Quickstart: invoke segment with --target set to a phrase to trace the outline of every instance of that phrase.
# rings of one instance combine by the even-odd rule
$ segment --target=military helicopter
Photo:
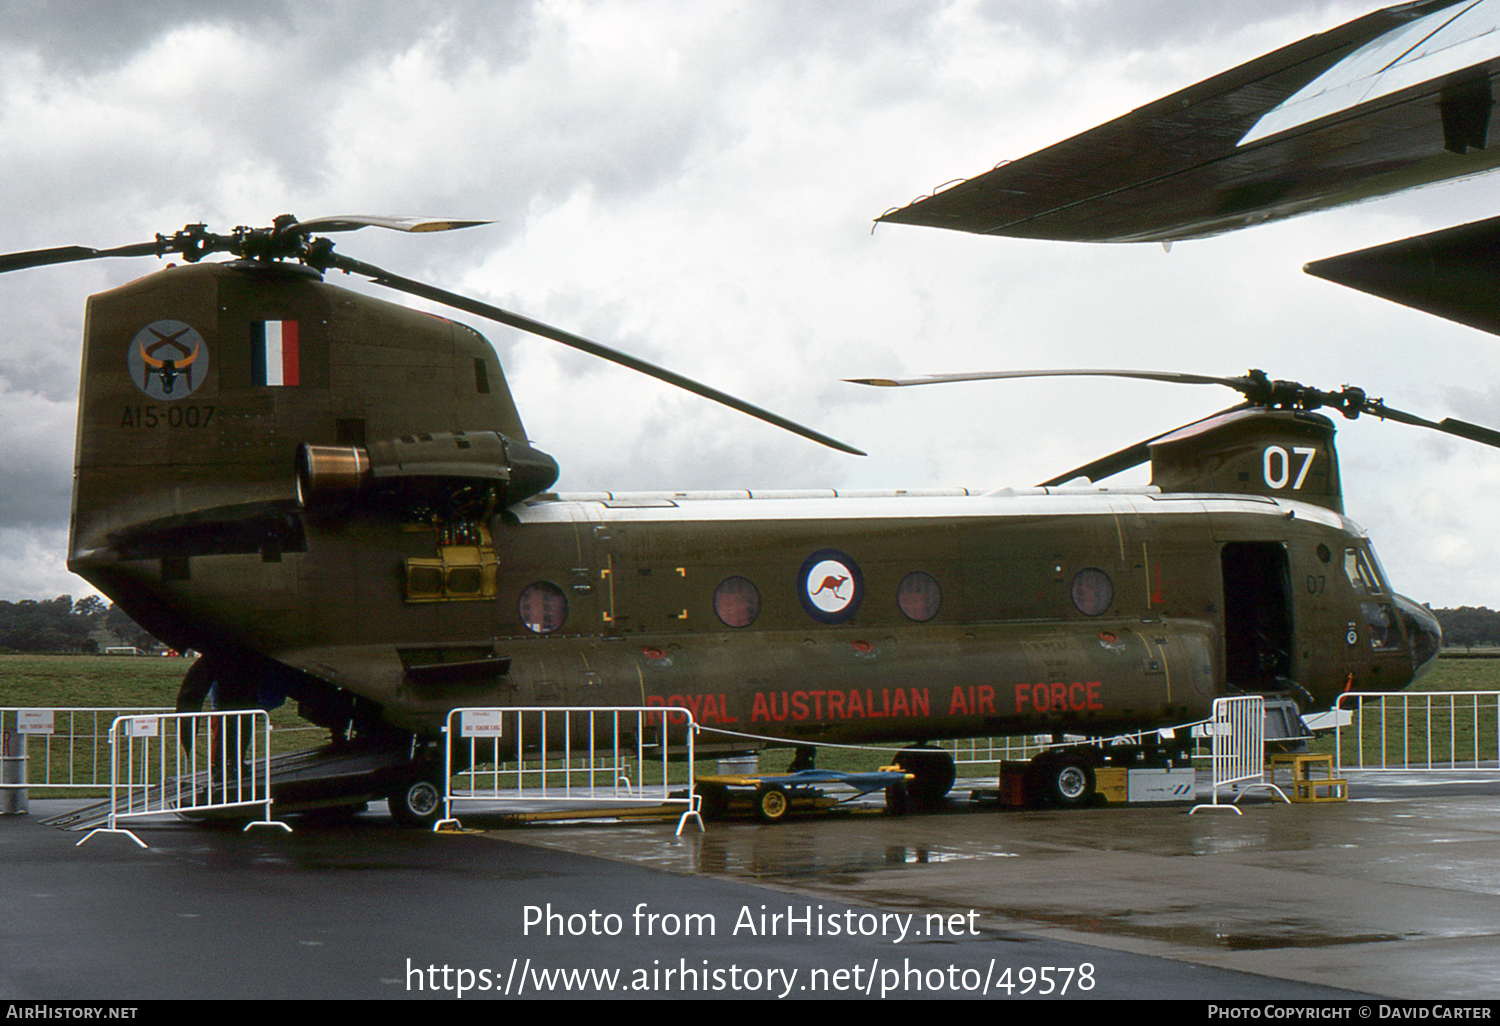
[[[69,565],[167,644],[204,653],[184,677],[178,707],[198,709],[212,687],[222,708],[270,705],[288,698],[360,765],[306,787],[388,798],[397,817],[416,823],[434,816],[444,716],[455,706],[639,704],[687,708],[706,727],[798,747],[830,742],[917,741],[896,760],[917,776],[914,797],[940,797],[953,783],[952,759],[926,743],[941,738],[1023,733],[1113,735],[1202,719],[1219,695],[1280,695],[1311,711],[1347,690],[1397,690],[1418,677],[1436,657],[1441,633],[1430,612],[1393,592],[1363,530],[1344,516],[1333,422],[1317,409],[1392,419],[1495,445],[1500,435],[1472,424],[1416,418],[1350,387],[1332,393],[1252,373],[1237,377],[1085,371],[1236,388],[1244,402],[1023,490],[551,493],[557,461],[531,445],[495,352],[473,328],[326,283],[324,273],[338,270],[611,359],[842,451],[859,450],[729,395],[571,333],[338,254],[326,235],[371,227],[422,232],[471,227],[479,222],[353,215],[304,221],[285,214],[268,226],[215,234],[200,224],[112,250],[74,246],[0,255],[0,273],[84,259],[176,255],[185,262],[90,298],[85,331]],[[1026,178],[1067,188],[1092,176],[1098,205],[1118,214],[1116,170],[1134,170],[1160,206],[1192,215],[1157,235],[1129,225],[1118,238],[1186,238],[1348,197],[1251,188],[1198,205],[1177,203],[1156,172],[1109,157],[1098,174]],[[1354,48],[1447,3],[1417,3],[1291,47],[1226,75],[1274,104]],[[1086,215],[1089,198],[989,185],[987,176],[884,218],[985,231],[992,200],[1036,202],[1015,224]],[[1036,761],[1035,794],[1066,805],[1089,799],[1091,756],[1067,749]],[[1232,129],[1250,116],[1209,81],[1147,110],[1221,114]],[[1093,482],[1149,460],[1151,486],[1110,491]],[[1178,153],[1147,147],[1146,164]],[[1027,176],[1024,160],[1000,170]]]
[[[372,768],[355,792],[383,794],[404,820],[427,819],[444,716],[455,706],[643,704],[690,708],[699,723],[798,745],[1019,733],[1116,733],[1197,719],[1223,693],[1278,693],[1312,709],[1348,688],[1399,689],[1434,659],[1440,632],[1429,612],[1392,592],[1362,531],[1344,516],[1332,423],[1315,408],[1393,418],[1500,445],[1500,435],[1454,421],[1427,422],[1348,389],[1333,394],[1266,378],[1154,377],[1238,388],[1244,403],[1025,491],[549,494],[558,465],[530,444],[494,351],[474,329],[325,283],[323,272],[338,269],[615,358],[829,445],[853,447],[578,337],[342,256],[316,234],[376,225],[420,232],[466,222],[354,217],[302,221],[283,216],[271,227],[214,235],[198,224],[148,243],[103,250],[69,247],[0,256],[0,271],[100,257],[178,254],[186,261],[89,299],[85,336],[69,565],[165,642],[204,653],[184,677],[179,707],[197,709],[212,686],[222,708],[271,705],[285,697]],[[920,745],[902,754],[922,797],[944,794],[954,777],[946,755]],[[1150,459],[1153,487],[1120,491],[1068,486]],[[1058,801],[1088,797],[1056,783],[1081,757],[1067,754],[1041,768]]]

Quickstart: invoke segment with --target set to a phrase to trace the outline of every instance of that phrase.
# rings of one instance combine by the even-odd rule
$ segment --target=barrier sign
[[[500,709],[468,709],[461,714],[460,737],[502,737],[502,717]]]
[[[44,734],[49,735],[54,733],[54,714],[52,709],[18,709],[17,714],[17,732],[25,734]]]
[[[126,736],[134,738],[149,737],[157,737],[159,733],[159,718],[152,716],[132,717],[128,719]]]

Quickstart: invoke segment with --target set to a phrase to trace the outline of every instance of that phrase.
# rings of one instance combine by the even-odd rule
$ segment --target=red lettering
[[[1015,712],[1019,714],[1023,711],[1023,707],[1029,695],[1030,689],[1029,685],[1023,684],[1017,684],[1015,687]]]
[[[905,692],[901,689],[897,689],[895,693],[894,700],[892,706],[891,715],[895,717],[910,716],[910,711]]]
[[[995,690],[992,686],[982,685],[977,688],[977,703],[974,711],[979,714],[995,715]]]
[[[788,715],[789,707],[788,696],[787,692],[782,692],[781,697],[781,708],[779,712],[777,711],[776,700],[776,695],[772,693],[769,699],[769,706],[771,718],[778,722],[785,721]]]
[[[864,704],[857,689],[854,689],[847,693],[848,699],[847,709],[849,718],[866,718],[866,712]]]
[[[960,687],[954,687],[950,701],[949,715],[967,715],[969,712],[969,708],[965,700],[963,689]]]
[[[1051,705],[1059,710],[1066,708],[1067,694],[1067,685],[1060,682],[1054,682],[1051,687]]]
[[[728,715],[728,707],[726,694],[720,693],[719,698],[719,709],[722,723],[734,723],[738,722],[738,717]]]
[[[1086,701],[1080,696],[1084,689],[1084,685],[1079,682],[1074,682],[1069,687],[1069,707],[1075,711],[1083,711],[1086,707]]]
[[[813,691],[808,693],[814,700],[814,714],[815,718],[821,720],[823,717],[823,711],[822,706],[823,702],[823,698],[826,692],[822,691]]]
[[[806,700],[806,692],[798,691],[792,693],[791,697],[792,709],[792,718],[795,720],[805,720],[808,715],[808,710]]]
[[[658,695],[651,695],[646,698],[646,705],[649,707],[660,707],[666,704],[664,699]],[[662,718],[659,714],[654,713],[650,713],[644,718],[647,725],[655,726],[659,724]]]
[[[1032,689],[1032,705],[1036,712],[1046,712],[1050,710],[1049,691],[1047,685],[1043,684],[1037,684]]]
[[[711,721],[717,723],[721,722],[718,702],[715,695],[709,694],[702,696],[702,717],[701,722],[707,723]]]
[[[827,694],[829,706],[829,715],[830,719],[836,718],[841,719],[847,718],[845,712],[845,694],[841,691],[829,691]]]
[[[751,715],[751,722],[770,720],[770,716],[763,693],[756,691],[753,701]]]
[[[1087,697],[1087,708],[1091,710],[1102,710],[1104,707],[1101,699],[1099,696],[1100,681],[1089,682],[1085,685]]]
[[[877,712],[874,706],[872,692],[866,688],[866,701],[867,715],[872,718],[883,718],[888,715],[886,711]],[[884,695],[883,700],[888,706],[888,695]]]
[[[927,687],[919,690],[914,688],[911,693],[911,704],[913,714],[925,716],[930,716],[930,696]]]

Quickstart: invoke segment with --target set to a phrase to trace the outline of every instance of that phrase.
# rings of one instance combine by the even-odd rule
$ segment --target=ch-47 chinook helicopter
[[[203,652],[182,683],[181,707],[198,708],[212,684],[221,707],[249,707],[287,697],[373,767],[356,792],[383,794],[410,821],[430,815],[439,729],[454,706],[640,704],[689,707],[700,724],[804,744],[1043,732],[1109,734],[1198,719],[1224,693],[1263,691],[1321,707],[1346,688],[1400,689],[1435,657],[1440,631],[1428,612],[1392,592],[1362,531],[1343,517],[1332,424],[1313,407],[1393,417],[1500,445],[1500,435],[1450,421],[1432,425],[1349,390],[1330,394],[1252,375],[1208,380],[1242,390],[1245,403],[1024,492],[548,495],[557,464],[529,443],[493,349],[471,328],[324,283],[321,272],[337,268],[555,337],[564,333],[342,257],[312,232],[381,224],[410,229],[455,226],[411,219],[281,219],[273,228],[212,235],[198,225],[138,246],[95,251],[72,247],[0,256],[0,270],[97,257],[177,252],[189,261],[90,298],[85,332],[70,565],[166,643]],[[919,747],[902,754],[922,796],[945,793],[954,773],[945,756]],[[1100,477],[1150,457],[1154,487],[1116,492],[1059,487],[1076,477]],[[200,261],[226,249],[235,260]]]
[[[699,724],[799,745],[1030,733],[1108,735],[1197,720],[1222,694],[1271,693],[1317,709],[1345,690],[1401,689],[1431,664],[1441,638],[1431,614],[1392,591],[1363,531],[1344,517],[1333,424],[1317,408],[1405,421],[1496,446],[1500,434],[1460,422],[1414,418],[1350,388],[1328,393],[1251,373],[1241,378],[1135,375],[1236,387],[1243,403],[1021,491],[549,494],[558,465],[530,443],[493,349],[472,328],[325,283],[334,269],[592,352],[846,451],[857,450],[717,391],[577,336],[340,255],[322,234],[375,226],[425,232],[476,223],[358,216],[301,221],[287,215],[268,227],[216,235],[200,225],[114,250],[70,247],[0,255],[0,272],[93,258],[178,254],[186,261],[90,299],[85,332],[69,565],[165,642],[204,653],[183,681],[179,707],[198,708],[212,685],[223,708],[290,700],[365,762],[338,780],[344,794],[388,797],[396,816],[417,822],[434,814],[442,721],[455,706],[640,704],[690,708]],[[1449,4],[1432,1],[1391,9],[1225,74],[1274,105],[1381,34]],[[1338,189],[1245,188],[1197,206],[1158,200],[1191,213],[1178,229],[1122,229],[1121,238],[1185,238],[1348,199],[1350,176],[1335,168],[1317,179]],[[884,218],[980,230],[995,213],[962,187],[932,197],[958,209],[907,208]],[[1209,82],[1161,102],[1165,117],[1210,113],[1237,131],[1255,120]],[[1088,798],[1085,757],[1062,752],[1036,764],[1038,792],[1067,803]],[[952,761],[921,744],[901,754],[919,796],[941,796],[952,783]],[[1090,209],[1079,197],[1043,195],[1088,175],[1034,174],[1032,198],[1065,221]],[[1090,482],[1149,459],[1152,486],[1109,492]],[[1121,216],[1113,179],[1098,188],[1103,211]],[[1273,135],[1249,164],[1264,171],[1282,137]],[[1126,167],[1117,154],[1097,161],[1096,178]],[[1278,152],[1291,161],[1317,149],[1290,144]],[[1154,188],[1160,168],[1145,167],[1139,180]],[[1155,146],[1147,163],[1179,154]]]

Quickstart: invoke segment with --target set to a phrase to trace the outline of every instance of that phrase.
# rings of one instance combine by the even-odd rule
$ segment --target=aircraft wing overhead
[[[1306,273],[1500,336],[1500,300],[1495,289],[1500,280],[1500,216],[1316,261],[1305,266]]]
[[[1260,57],[1060,143],[881,216],[883,221],[1027,238],[1105,242],[1165,241],[1195,238],[1490,169],[1500,163],[1500,146],[1487,150],[1495,77],[1500,74],[1500,0],[1419,0],[1378,11]]]

